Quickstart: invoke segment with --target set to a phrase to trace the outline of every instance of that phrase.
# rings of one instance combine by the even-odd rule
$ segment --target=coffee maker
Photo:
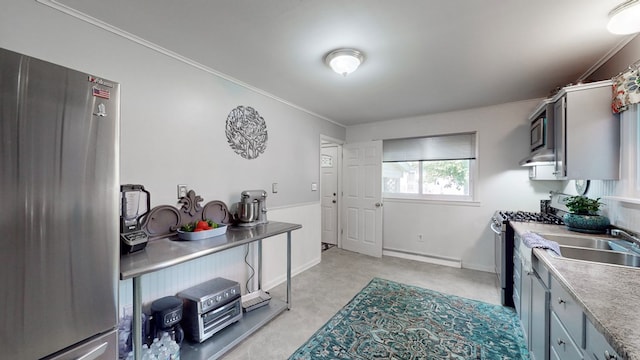
[[[238,226],[247,227],[256,226],[254,225],[267,223],[267,213],[266,202],[267,192],[264,190],[246,190],[241,192],[241,201],[235,204],[236,210],[234,218]]]
[[[150,342],[152,342],[154,338],[160,338],[163,332],[167,332],[173,341],[174,340],[179,345],[181,344],[184,338],[184,332],[179,323],[182,319],[183,307],[183,301],[179,298],[175,296],[166,296],[152,302],[150,310],[151,310],[152,316],[148,333],[150,336]]]
[[[141,229],[141,219],[150,209],[150,193],[144,189],[143,185],[126,184],[120,186],[121,196],[120,225],[121,253],[128,253],[136,252],[145,248],[148,240],[148,235]]]

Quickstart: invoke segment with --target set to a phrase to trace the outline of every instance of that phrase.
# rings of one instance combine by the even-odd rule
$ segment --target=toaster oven
[[[241,319],[243,314],[241,303],[241,292],[239,283],[234,281],[222,278],[216,278],[185,290],[176,295],[183,299],[183,327],[186,336],[192,340],[200,343],[208,339],[216,333]]]

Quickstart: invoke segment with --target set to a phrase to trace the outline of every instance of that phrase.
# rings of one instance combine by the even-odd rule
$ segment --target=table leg
[[[287,296],[286,294],[287,309],[291,309],[291,231],[288,231],[287,234]]]
[[[133,305],[132,334],[133,338],[132,340],[134,355],[134,360],[141,360],[142,356],[142,322],[141,279],[140,277],[133,277]]]
[[[262,240],[259,240],[257,245],[258,249],[258,259],[257,274],[258,286],[258,290],[262,290]]]

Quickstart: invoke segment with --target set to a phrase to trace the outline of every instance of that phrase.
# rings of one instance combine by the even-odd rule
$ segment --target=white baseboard
[[[465,262],[464,268],[467,269],[481,271],[491,273],[495,273],[495,269],[493,266],[489,266],[476,264],[470,264]]]
[[[398,251],[390,250],[383,250],[383,255],[401,258],[429,263],[440,265],[448,266],[458,268],[462,268],[462,263],[460,259],[446,258],[434,256],[423,254],[417,254]]]
[[[319,257],[295,269],[292,269],[292,275],[291,273],[292,278],[297,275],[307,270],[321,262],[321,257]],[[263,290],[267,291],[277,286],[286,282],[286,274],[278,277],[269,282],[262,285]]]

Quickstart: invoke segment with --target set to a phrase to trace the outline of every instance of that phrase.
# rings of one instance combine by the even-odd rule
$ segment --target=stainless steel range
[[[531,222],[549,224],[564,225],[562,218],[552,213],[540,212],[512,211],[497,211],[493,216],[490,224],[491,230],[495,233],[494,237],[495,241],[495,270],[498,277],[501,289],[501,303],[506,306],[514,306],[512,297],[513,295],[512,281],[513,275],[513,259],[514,233],[513,229],[509,223],[510,221],[519,222]]]

